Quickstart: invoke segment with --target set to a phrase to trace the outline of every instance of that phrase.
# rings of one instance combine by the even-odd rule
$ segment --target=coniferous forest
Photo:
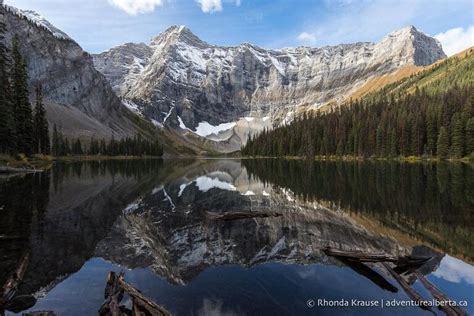
[[[474,149],[474,56],[472,48],[467,56],[450,58],[420,73],[390,85],[359,100],[351,100],[348,104],[324,113],[304,114],[289,125],[281,126],[250,139],[242,150],[242,155],[253,156],[301,156],[312,157],[316,155],[341,155],[372,157],[397,157],[424,156],[444,158],[460,158],[473,155]]]
[[[146,156],[160,156],[164,153],[161,144],[156,140],[145,139],[138,135],[117,140],[113,138],[108,142],[104,139],[95,139],[93,136],[87,144],[83,144],[79,138],[70,140],[61,133],[57,126],[53,127],[52,136],[50,140],[49,127],[44,106],[42,86],[38,84],[35,88],[35,103],[33,109],[30,103],[28,84],[27,66],[19,48],[19,38],[15,36],[12,41],[12,47],[10,51],[5,45],[5,26],[0,20],[0,153],[9,155],[22,154],[28,155],[37,154],[60,156],[75,155],[103,155],[116,156],[121,155]]]

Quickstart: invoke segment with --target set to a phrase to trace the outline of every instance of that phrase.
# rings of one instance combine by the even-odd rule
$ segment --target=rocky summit
[[[95,67],[105,75],[125,105],[160,127],[168,127],[180,134],[204,137],[212,141],[224,151],[238,150],[241,144],[245,142],[249,133],[255,133],[278,124],[287,124],[299,111],[316,109],[331,102],[339,103],[371,79],[394,72],[405,66],[424,66],[446,57],[438,41],[410,26],[388,34],[378,43],[363,42],[318,48],[303,47],[268,50],[246,43],[233,47],[224,47],[208,44],[200,39],[184,26],[172,26],[146,44],[128,43],[93,56]]]

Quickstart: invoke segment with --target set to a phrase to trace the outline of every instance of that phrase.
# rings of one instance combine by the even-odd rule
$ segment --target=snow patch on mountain
[[[133,112],[137,114],[142,116],[142,113],[137,104],[130,100],[124,99],[122,100],[122,104]]]
[[[213,188],[216,188],[229,191],[236,191],[237,189],[234,185],[223,181],[217,178],[213,178],[206,176],[202,176],[197,178],[194,182],[195,182],[199,190],[203,192],[206,192]]]
[[[62,40],[66,40],[73,41],[68,35],[54,26],[42,16],[36,12],[31,10],[23,10],[7,5],[3,5],[5,9],[14,14],[18,16],[26,19],[37,26],[46,30],[52,34],[55,37]]]
[[[217,135],[221,132],[228,130],[234,127],[236,124],[235,122],[225,123],[220,124],[216,126],[214,126],[205,121],[204,122],[200,122],[197,127],[195,133],[200,136],[205,137],[212,135]]]

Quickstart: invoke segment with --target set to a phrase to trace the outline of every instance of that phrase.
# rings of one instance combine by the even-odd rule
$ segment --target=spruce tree
[[[465,133],[466,145],[466,155],[472,155],[474,152],[474,117],[471,117],[466,123]]]
[[[8,51],[4,43],[4,34],[6,30],[5,24],[3,22],[2,18],[3,14],[3,10],[0,10],[0,152],[5,153],[13,153],[16,147],[15,122],[12,109],[12,105],[10,81],[10,75],[8,69]]]
[[[443,125],[440,129],[440,132],[438,136],[437,145],[437,156],[440,158],[446,158],[449,152],[449,134],[447,130]]]
[[[451,136],[451,155],[456,158],[461,158],[464,154],[464,146],[465,140],[464,129],[465,125],[461,113],[457,112],[452,117],[452,121],[451,125],[452,129]]]
[[[28,89],[26,64],[19,50],[19,40],[16,35],[13,39],[12,47],[13,63],[14,61],[13,70],[13,105],[16,129],[17,141],[17,148],[20,153],[31,154],[33,150],[33,125],[32,112],[29,100]]]
[[[46,155],[50,153],[50,147],[49,130],[48,123],[46,117],[46,112],[43,105],[42,88],[40,84],[36,88],[36,100],[34,120],[34,151]]]
[[[59,156],[60,152],[60,140],[59,135],[56,124],[54,124],[53,128],[52,147],[52,154],[55,156]]]

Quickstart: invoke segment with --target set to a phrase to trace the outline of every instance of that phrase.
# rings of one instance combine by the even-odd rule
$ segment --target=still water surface
[[[347,250],[360,250],[391,255],[417,254],[433,256],[432,260],[419,270],[433,283],[454,301],[467,301],[467,312],[474,315],[474,166],[465,164],[373,162],[312,162],[269,159],[251,160],[181,160],[119,161],[57,164],[48,172],[0,180],[0,235],[9,236],[0,240],[0,280],[2,284],[9,272],[13,271],[22,255],[28,253],[31,259],[19,293],[33,294],[39,299],[30,311],[51,310],[58,315],[95,315],[102,302],[106,276],[109,271],[125,271],[127,281],[176,315],[428,315],[432,313],[413,307],[370,308],[307,306],[307,300],[329,300],[408,301],[407,295],[379,264],[371,266],[397,288],[393,291],[380,286],[335,258],[325,255],[322,249],[328,246]],[[223,221],[215,216],[228,212],[278,213],[274,216]],[[432,297],[416,280],[411,286],[427,299]]]

